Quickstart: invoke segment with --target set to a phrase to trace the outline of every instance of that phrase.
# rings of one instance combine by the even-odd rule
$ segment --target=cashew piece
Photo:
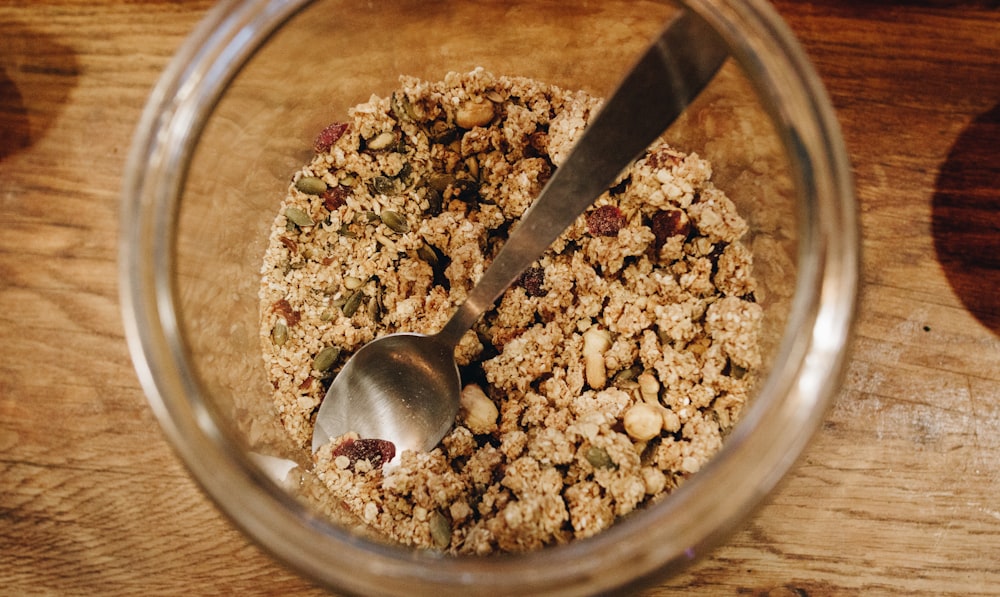
[[[632,438],[639,441],[647,441],[657,436],[663,427],[663,418],[660,411],[660,407],[646,402],[639,402],[628,408],[624,415],[624,425],[626,433]]]
[[[611,338],[609,333],[595,325],[589,328],[583,335],[583,345],[582,354],[584,359],[586,379],[589,386],[594,389],[603,389],[607,382],[607,370],[603,354],[611,347]]]
[[[478,435],[491,433],[497,429],[497,421],[499,414],[497,407],[478,385],[470,384],[462,389],[460,397],[460,407],[463,412],[466,427],[474,434]]]
[[[464,129],[471,129],[477,126],[485,126],[492,120],[495,114],[494,104],[490,101],[482,98],[477,98],[465,102],[459,107],[455,114],[455,124]]]
[[[659,393],[660,385],[659,381],[655,375],[649,371],[645,371],[638,376],[636,380],[639,386],[640,394],[644,401],[651,404],[659,404]]]

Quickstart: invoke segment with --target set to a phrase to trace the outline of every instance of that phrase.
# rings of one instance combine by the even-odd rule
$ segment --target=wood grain
[[[863,285],[854,353],[844,389],[800,466],[738,534],[687,572],[645,592],[649,595],[988,595],[1000,592],[1000,236],[1000,9],[997,2],[779,2],[776,6],[814,61],[840,118],[857,183],[864,242]],[[118,191],[127,147],[150,88],[180,42],[211,5],[208,1],[97,2],[24,0],[0,4],[0,383],[0,593],[14,595],[175,594],[325,594],[276,562],[232,527],[195,486],[163,438],[131,370],[118,312],[116,250]]]

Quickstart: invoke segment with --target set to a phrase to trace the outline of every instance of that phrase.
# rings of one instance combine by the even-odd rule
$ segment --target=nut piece
[[[387,148],[395,143],[395,135],[391,132],[386,131],[380,133],[367,142],[367,147],[372,150],[381,150]]]
[[[463,388],[460,398],[460,404],[466,427],[474,434],[479,435],[491,433],[497,429],[497,420],[499,412],[496,406],[477,384],[469,384]]]
[[[666,484],[666,477],[663,472],[659,468],[651,466],[646,466],[641,469],[640,473],[647,495],[655,495],[664,491]]]
[[[601,389],[605,387],[607,380],[607,373],[604,354],[611,347],[611,338],[609,333],[595,325],[589,328],[583,335],[584,344],[582,351],[585,362],[585,372],[588,385],[594,389]]]
[[[632,438],[638,441],[647,441],[659,435],[663,425],[663,418],[658,407],[645,401],[633,405],[624,413],[624,425],[626,433]]]
[[[458,109],[455,115],[455,124],[460,127],[466,129],[471,129],[477,126],[485,126],[493,119],[495,112],[494,104],[488,100],[481,98],[478,98],[464,102]]]
[[[640,394],[645,402],[651,404],[659,404],[658,393],[659,395],[660,384],[657,378],[653,373],[646,371],[639,375],[636,380],[639,386]]]
[[[670,409],[661,406],[661,411],[660,411],[663,422],[663,429],[669,433],[675,433],[681,429],[681,422],[677,413]]]

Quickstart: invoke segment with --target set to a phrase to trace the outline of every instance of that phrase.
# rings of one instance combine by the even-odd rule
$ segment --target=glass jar
[[[142,385],[169,439],[205,491],[248,536],[311,579],[337,590],[378,595],[589,594],[646,583],[673,573],[713,547],[739,525],[791,467],[822,420],[844,369],[855,305],[859,246],[850,167],[833,112],[820,82],[794,37],[766,1],[689,0],[681,5],[655,1],[441,1],[249,0],[219,3],[185,42],[153,91],[134,140],[124,179],[120,249],[121,298],[128,341]],[[668,497],[625,518],[594,537],[526,554],[464,558],[386,544],[321,517],[267,466],[277,458],[308,464],[284,436],[273,413],[259,349],[257,287],[268,231],[291,174],[310,158],[312,137],[336,115],[373,94],[386,95],[401,73],[439,81],[447,71],[468,71],[480,66],[497,74],[523,75],[566,88],[606,95],[680,5],[697,12],[727,40],[732,56],[717,78],[665,136],[682,151],[694,151],[713,162],[715,184],[728,193],[752,227],[747,239],[762,289],[757,298],[765,310],[765,372],[746,411],[715,458]]]

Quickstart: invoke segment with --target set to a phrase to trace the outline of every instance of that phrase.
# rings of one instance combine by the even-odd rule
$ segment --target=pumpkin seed
[[[396,178],[404,182],[408,182],[410,180],[413,170],[412,165],[408,162],[404,162],[403,166],[401,167],[399,172],[397,173]]]
[[[271,334],[272,343],[276,346],[280,346],[284,345],[288,338],[288,330],[287,326],[284,322],[278,321],[272,329]]]
[[[432,122],[427,131],[428,135],[433,142],[439,144],[448,144],[458,136],[458,129],[454,125],[442,120]]]
[[[620,383],[634,381],[641,371],[641,367],[637,366],[635,366],[619,371],[613,378],[615,383]]]
[[[398,233],[402,234],[409,231],[409,225],[405,217],[397,212],[389,210],[383,210],[380,215],[380,218],[383,223],[392,230]]]
[[[430,188],[442,194],[455,180],[455,176],[447,173],[441,173],[439,174],[435,174],[431,176],[428,182]]]
[[[343,303],[342,310],[343,314],[347,317],[352,317],[357,311],[366,295],[364,294],[363,290],[358,290],[349,296],[344,304]]]
[[[374,221],[379,220],[379,216],[373,211],[363,211],[355,214],[352,221],[355,223],[369,223]]]
[[[469,174],[473,179],[478,180],[480,176],[480,171],[479,164],[477,159],[474,155],[466,158],[464,162],[467,170]]]
[[[748,372],[747,369],[730,361],[730,374],[733,379],[741,379],[745,377]]]
[[[373,299],[368,303],[368,314],[373,321],[377,323],[381,321],[384,310],[381,299],[381,290],[379,290]]]
[[[386,149],[395,143],[396,139],[395,135],[391,132],[386,131],[377,135],[366,144],[368,148],[376,151]]]
[[[373,177],[370,187],[374,193],[385,194],[391,193],[395,188],[395,184],[392,178],[382,175]]]
[[[439,260],[436,252],[427,244],[423,244],[416,251],[418,257],[432,266],[438,264]]]
[[[345,222],[340,227],[338,230],[338,234],[345,237],[350,238],[356,238],[357,235],[350,230],[349,224]]]
[[[320,316],[320,320],[325,322],[330,321],[334,319],[334,313],[328,310],[324,310]]]
[[[450,522],[439,510],[435,510],[430,513],[428,518],[430,534],[436,547],[443,550],[447,548],[450,544],[452,531]]]
[[[328,189],[328,185],[320,178],[313,176],[303,176],[296,181],[295,185],[298,190],[304,193],[314,195],[320,195]]]
[[[594,446],[590,446],[585,453],[585,457],[590,464],[596,468],[617,468],[617,467],[604,448]]]
[[[393,92],[390,98],[390,107],[394,115],[399,121],[417,121],[415,110],[412,104],[405,95],[399,93]]]
[[[340,185],[348,187],[352,187],[356,184],[357,180],[357,174],[349,172],[342,175],[339,180]]]
[[[313,369],[320,372],[324,372],[330,369],[335,363],[339,357],[341,352],[341,348],[334,346],[327,346],[320,351],[313,360]]]
[[[285,214],[284,214],[287,220],[299,227],[306,227],[313,226],[314,222],[310,216],[303,210],[297,207],[292,206],[285,209]]]
[[[427,211],[430,216],[439,215],[443,208],[443,197],[441,192],[431,188],[427,190],[425,197],[428,203]]]

